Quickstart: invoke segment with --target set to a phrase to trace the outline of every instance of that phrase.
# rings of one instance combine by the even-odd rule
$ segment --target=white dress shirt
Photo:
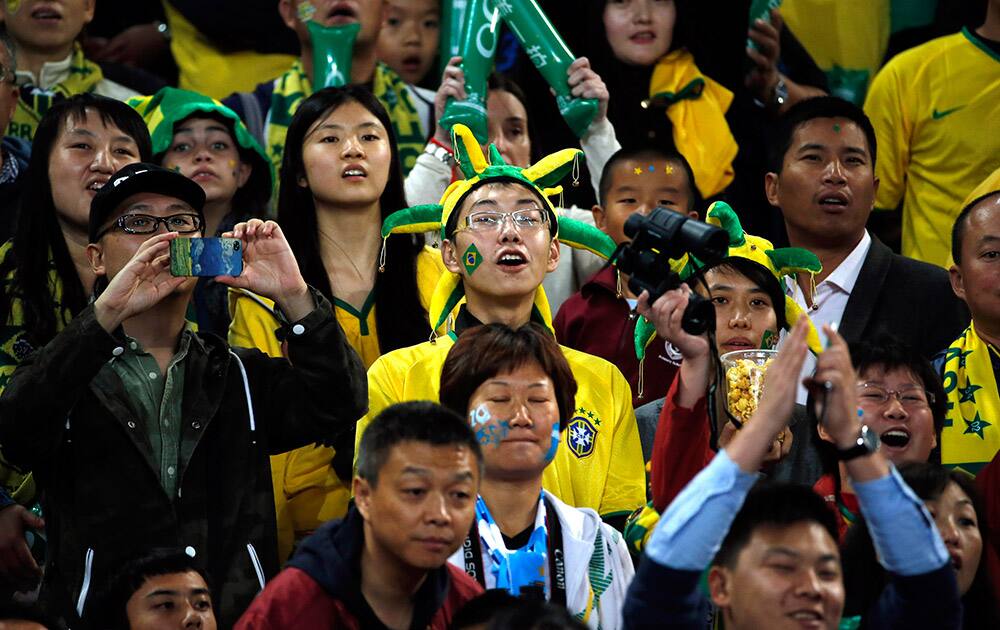
[[[854,249],[832,273],[816,286],[812,307],[807,304],[805,295],[797,283],[788,283],[787,292],[808,315],[818,330],[821,342],[825,346],[828,340],[822,330],[822,325],[835,323],[839,326],[847,304],[870,248],[872,239],[866,230],[862,238]],[[808,354],[800,377],[804,378],[812,374],[816,365],[815,357]],[[807,390],[799,382],[796,400],[800,404],[806,404]]]

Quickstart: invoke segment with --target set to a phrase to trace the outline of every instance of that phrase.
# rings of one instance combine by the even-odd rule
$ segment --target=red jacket
[[[564,302],[553,321],[554,328],[558,341],[565,346],[606,359],[619,368],[631,386],[634,408],[661,397],[673,381],[679,365],[666,359],[663,342],[655,340],[648,348],[642,371],[643,379],[643,398],[639,398],[639,381],[640,367],[634,351],[634,333],[636,318],[631,317],[631,310],[626,300],[617,296],[615,268],[609,266],[596,273],[583,287]]]
[[[682,408],[677,401],[681,379],[678,374],[665,396],[655,434],[650,467],[650,485],[654,509],[662,513],[677,495],[716,455],[710,446],[710,435],[706,396],[702,396],[692,409]],[[769,471],[775,478],[811,484],[820,476],[818,459],[813,442],[816,438],[811,424],[800,419],[791,429],[794,439],[789,455]],[[857,510],[856,501],[852,504],[845,494],[844,499]],[[836,504],[831,504],[831,509],[837,510]],[[814,489],[819,487],[820,479]]]
[[[273,630],[293,628],[326,628],[364,630],[384,628],[361,594],[360,553],[364,543],[360,516],[353,508],[343,521],[330,521],[303,542],[287,567],[267,585],[236,624],[236,630]],[[461,569],[445,563],[443,567],[429,572],[426,579],[414,597],[414,624],[432,630],[446,630],[457,612],[466,602],[483,592],[481,586]]]

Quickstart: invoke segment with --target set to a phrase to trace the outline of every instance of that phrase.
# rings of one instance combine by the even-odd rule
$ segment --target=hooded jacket
[[[304,540],[288,565],[257,598],[235,626],[237,630],[293,628],[381,629],[386,627],[374,613],[361,592],[360,558],[364,543],[363,519],[357,509],[351,509],[345,519],[326,523],[312,535]],[[450,624],[456,612],[468,601],[482,592],[482,588],[460,569],[447,563],[431,571],[413,597],[414,607],[411,628],[445,630]]]
[[[546,493],[547,502],[554,508],[561,528],[562,552],[565,564],[566,588],[566,606],[569,612],[592,628],[611,630],[622,627],[621,613],[627,590],[634,574],[633,564],[622,535],[610,525],[604,524],[594,510],[568,506],[550,493]],[[459,568],[465,567],[464,549],[460,548],[449,558],[449,562]],[[484,557],[482,566],[490,566],[488,558]]]
[[[41,596],[50,608],[73,624],[79,615],[87,616],[89,599],[125,561],[154,547],[182,547],[208,570],[221,628],[230,625],[278,568],[273,499],[268,456],[317,441],[344,429],[364,408],[363,368],[334,319],[329,303],[315,290],[316,310],[289,327],[289,361],[269,358],[255,350],[231,350],[220,338],[202,333],[191,337],[186,359],[176,496],[168,496],[159,479],[159,467],[140,415],[135,412],[120,381],[111,387],[98,387],[93,379],[106,363],[123,353],[124,336],[106,332],[96,320],[92,306],[85,308],[57,337],[21,362],[0,398],[0,440],[11,463],[31,469],[44,496],[48,556]]]

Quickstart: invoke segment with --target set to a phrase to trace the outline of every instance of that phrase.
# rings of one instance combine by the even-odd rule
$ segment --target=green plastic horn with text
[[[555,92],[560,113],[577,137],[583,137],[598,111],[598,101],[594,99],[585,99],[574,97],[568,84],[568,69],[575,59],[562,39],[535,0],[496,0],[496,6],[502,17],[521,44],[529,58]]]
[[[324,26],[311,19],[305,22],[310,35],[313,52],[313,89],[318,90],[322,88],[347,85],[350,81],[350,77],[354,42],[360,29],[360,24],[356,22],[342,25]]]
[[[462,57],[461,65],[465,76],[465,87],[467,98],[463,100],[449,99],[439,123],[445,129],[450,132],[454,124],[463,124],[469,128],[480,143],[485,144],[487,140],[487,81],[493,67],[499,32],[499,12],[494,7],[494,0],[471,0],[466,7],[464,24],[458,52]]]

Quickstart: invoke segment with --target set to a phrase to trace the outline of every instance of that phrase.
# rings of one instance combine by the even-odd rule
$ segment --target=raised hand
[[[649,319],[655,326],[659,337],[677,347],[684,358],[678,374],[678,386],[677,401],[680,406],[686,409],[692,409],[706,394],[710,379],[712,367],[709,342],[706,336],[693,336],[681,329],[681,321],[689,300],[690,289],[683,286],[663,294],[650,306],[648,302],[648,292],[644,291],[639,295],[636,307],[637,312]]]
[[[598,99],[598,112],[594,119],[594,124],[606,120],[609,100],[609,92],[601,77],[591,68],[589,60],[585,57],[579,57],[568,67],[568,84],[574,97],[589,99]]]
[[[747,48],[746,53],[753,63],[753,67],[745,79],[746,87],[762,102],[770,102],[771,96],[779,78],[777,66],[780,56],[780,31],[784,25],[780,13],[777,9],[772,9],[770,13],[770,23],[763,20],[758,20],[751,24],[748,35],[758,49]]]
[[[673,344],[681,353],[685,360],[707,357],[710,349],[709,342],[706,335],[692,335],[684,331],[681,326],[683,315],[689,301],[690,290],[685,285],[680,288],[665,292],[650,306],[648,300],[648,292],[643,291],[638,298],[636,311],[653,323],[660,338]]]
[[[754,472],[758,470],[773,447],[777,436],[786,429],[794,407],[798,380],[807,351],[806,336],[807,331],[806,318],[800,318],[785,341],[781,350],[768,368],[765,376],[761,398],[756,412],[738,433],[726,450],[731,459],[747,472]]]
[[[456,56],[450,59],[444,70],[441,83],[437,91],[434,102],[435,120],[440,121],[443,116],[449,97],[458,100],[464,100],[468,97],[465,88],[465,81],[464,72],[461,66],[462,57]],[[452,146],[448,131],[438,124],[434,135],[434,139],[448,147]]]
[[[291,321],[300,319],[312,311],[315,306],[291,249],[277,222],[252,219],[247,222],[237,224],[231,232],[227,232],[224,237],[241,239],[243,252],[243,270],[240,276],[218,276],[214,280],[229,286],[247,289],[275,301]]]
[[[151,308],[186,282],[189,278],[171,276],[169,268],[169,242],[179,235],[174,232],[166,232],[154,236],[141,244],[133,257],[111,280],[94,305],[95,315],[99,324],[106,330],[110,332],[114,330],[124,321]]]

